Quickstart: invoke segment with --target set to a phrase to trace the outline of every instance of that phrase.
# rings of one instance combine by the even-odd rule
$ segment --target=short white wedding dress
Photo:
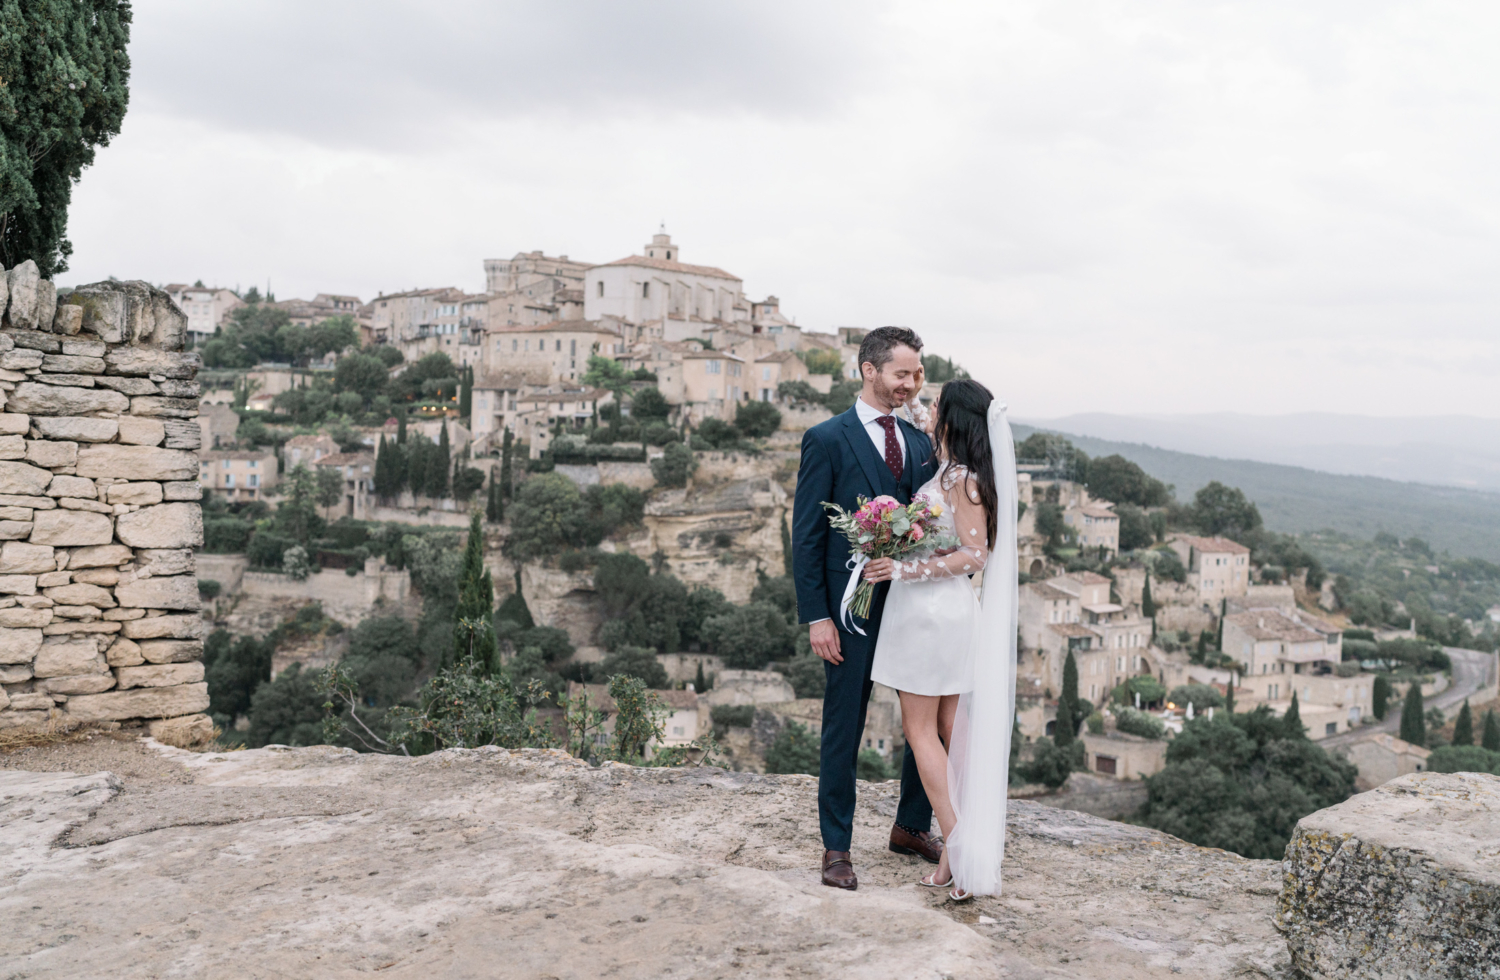
[[[874,681],[902,692],[931,696],[961,694],[972,690],[975,633],[981,608],[970,576],[983,570],[989,556],[986,515],[973,481],[965,467],[946,463],[916,494],[943,505],[936,528],[941,534],[958,538],[959,549],[948,554],[899,562],[885,602],[871,676]]]

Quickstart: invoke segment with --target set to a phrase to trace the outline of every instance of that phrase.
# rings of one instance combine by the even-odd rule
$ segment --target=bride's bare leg
[[[945,837],[951,833],[956,820],[948,792],[946,738],[950,733],[958,696],[945,697],[917,695],[900,691],[903,727],[907,742],[915,757],[922,783],[940,830]],[[933,879],[940,882],[949,878],[946,848]]]

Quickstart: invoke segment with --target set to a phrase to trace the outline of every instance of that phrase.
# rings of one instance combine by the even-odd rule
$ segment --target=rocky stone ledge
[[[1287,851],[1276,925],[1286,936],[1293,964],[1312,980],[1354,980],[1442,978],[1500,979],[1500,777],[1474,773],[1442,774],[1424,772],[1408,775],[1302,819]]]
[[[200,505],[197,355],[182,352],[188,320],[165,293],[143,282],[104,282],[81,287],[61,298],[28,261],[0,276],[0,608],[0,727],[194,716],[209,706],[201,663],[203,642],[193,549],[204,539]],[[176,727],[199,732],[206,718]]]

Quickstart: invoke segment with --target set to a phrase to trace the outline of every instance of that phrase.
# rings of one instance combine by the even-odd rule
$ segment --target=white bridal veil
[[[997,495],[996,539],[984,571],[980,614],[975,636],[973,689],[960,697],[949,752],[949,787],[958,822],[946,845],[955,885],[975,894],[1000,894],[1007,798],[1008,772],[1013,726],[1016,677],[1018,585],[1017,542],[1017,477],[1013,442],[1005,405],[995,398],[990,405],[987,418]]]

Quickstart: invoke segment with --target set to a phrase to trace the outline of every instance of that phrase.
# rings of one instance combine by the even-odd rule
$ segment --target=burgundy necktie
[[[891,414],[876,418],[877,423],[885,429],[885,460],[895,479],[899,482],[903,471],[903,454],[901,445],[896,436],[895,431],[896,420]]]

